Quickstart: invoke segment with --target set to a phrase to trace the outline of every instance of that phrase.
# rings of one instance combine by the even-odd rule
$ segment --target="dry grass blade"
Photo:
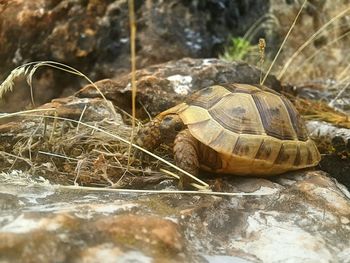
[[[133,193],[156,194],[186,194],[205,195],[228,196],[264,196],[269,195],[276,194],[275,191],[258,193],[249,193],[241,192],[237,193],[221,192],[205,191],[207,190],[199,191],[187,191],[165,190],[149,190],[127,189],[115,189],[107,188],[93,187],[89,187],[83,186],[85,187],[77,186],[71,186],[55,185],[54,187],[66,189],[70,189],[77,190],[77,189],[85,191],[111,192],[126,193]]]
[[[130,145],[128,151],[128,167],[129,169],[131,158],[131,146],[133,142],[134,138],[135,127],[136,111],[136,94],[137,90],[136,83],[136,44],[135,46],[136,40],[136,23],[135,19],[134,0],[129,0],[128,3],[129,13],[130,35],[130,39],[131,61],[131,76],[132,98],[132,128],[131,132]]]
[[[295,69],[289,70],[285,75],[286,80],[289,76],[290,76],[298,72],[302,69],[304,65],[309,65],[311,64],[311,60],[323,51],[324,51],[328,50],[326,49],[333,46],[333,44],[348,36],[350,33],[350,31],[343,34],[330,42],[326,45],[321,48],[317,50],[312,54],[305,59],[303,61],[300,65],[296,66]],[[341,78],[345,72],[349,69],[350,65],[344,69],[346,70],[344,71],[337,76],[339,78]]]
[[[277,17],[271,14],[265,14],[256,21],[247,31],[244,35],[243,38],[250,42],[254,37],[266,23],[270,23],[273,24],[273,27],[279,27],[280,25],[278,20]]]
[[[32,102],[34,105],[33,90],[32,82],[33,76],[38,68],[45,66],[57,69],[75,75],[82,77],[90,83],[97,91],[102,98],[107,102],[107,100],[103,94],[97,86],[84,74],[76,69],[65,64],[54,61],[37,61],[33,62],[30,62],[22,65],[14,69],[11,73],[0,86],[0,100],[7,91],[12,91],[14,84],[14,80],[18,77],[22,75],[27,76],[27,82],[30,87],[31,91]]]
[[[343,69],[345,70],[342,70],[342,73],[341,71],[339,75],[338,73],[337,80],[342,80],[344,78],[348,79],[349,78],[344,76],[348,75],[347,73],[350,69],[350,64]]]
[[[331,107],[333,107],[335,102],[340,98],[349,87],[350,85],[350,83],[347,83],[338,93],[329,103],[328,105]]]
[[[79,126],[82,121],[82,119],[87,108],[87,105],[85,105],[81,113],[79,118],[77,127],[76,128],[76,133],[80,132],[79,131]]]
[[[50,112],[50,111],[54,112],[57,110],[54,108],[48,108],[46,109],[35,109],[23,111],[11,113],[4,113],[0,114],[0,119],[3,118],[8,118],[16,116],[28,114],[42,112]],[[41,117],[43,117],[42,115]]]
[[[3,98],[4,94],[5,94],[13,89],[14,85],[14,80],[20,76],[25,74],[25,67],[18,67],[11,71],[10,75],[6,78],[0,86],[0,99]]]
[[[293,61],[309,44],[321,33],[330,25],[338,19],[342,17],[347,13],[350,11],[350,7],[348,7],[330,20],[325,24],[310,37],[304,44],[300,46],[296,52],[292,55],[284,65],[284,66],[278,75],[278,78],[281,79],[284,75],[290,65]]]
[[[350,129],[350,119],[349,115],[339,112],[335,110],[329,106],[324,102],[320,101],[313,101],[300,98],[296,98],[295,105],[298,111],[302,114],[304,118],[308,119],[324,121],[331,123],[337,126],[346,128]]]
[[[298,19],[307,2],[307,0],[304,0],[304,1],[300,9],[287,33],[274,58],[262,81],[261,82],[262,86],[263,85],[271,71],[285,44],[292,30],[295,26],[296,22]]]
[[[8,156],[13,157],[16,159],[18,159],[22,160],[28,164],[28,165],[32,166],[33,164],[30,159],[26,158],[16,155],[6,152],[2,151],[0,151],[0,155]]]

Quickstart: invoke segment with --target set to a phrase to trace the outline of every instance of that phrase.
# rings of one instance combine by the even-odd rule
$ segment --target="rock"
[[[122,122],[121,116],[115,112],[114,106],[110,101],[101,99],[100,98],[90,99],[79,98],[72,96],[69,97],[54,99],[50,102],[38,107],[38,109],[55,109],[56,116],[75,120],[79,120],[85,122],[99,121],[105,118],[111,120],[118,122]],[[52,111],[48,113],[52,113]]]
[[[0,56],[2,60],[0,79],[5,79],[6,75],[15,67],[30,61],[45,60],[49,59],[65,63],[78,69],[93,79],[100,79],[113,76],[117,74],[128,72],[130,67],[129,42],[129,24],[128,1],[124,0],[112,1],[80,1],[34,0],[30,2],[22,0],[0,4]],[[247,0],[241,5],[231,1],[209,0],[194,2],[172,0],[170,1],[139,1],[135,3],[135,9],[137,21],[137,64],[139,68],[173,59],[178,59],[186,56],[195,57],[207,57],[217,56],[226,42],[229,35],[243,34],[259,17],[263,16],[267,9],[269,3],[259,4],[252,0]],[[62,94],[79,88],[81,80],[68,74],[46,68],[34,76],[35,97],[38,105]],[[6,96],[7,102],[0,103],[0,111],[15,111],[30,104],[28,88],[23,84],[21,88],[17,87],[14,94]]]
[[[177,224],[169,220],[167,220],[154,216],[143,216],[128,214],[119,216],[104,218],[94,223],[93,228],[95,228],[104,235],[122,245],[137,247],[145,252],[158,253],[167,253],[174,256],[178,253],[184,251],[184,241]],[[157,251],[152,251],[156,249]]]
[[[326,122],[314,121],[308,121],[307,126],[308,130],[311,131],[311,137],[315,140],[322,155],[322,158],[320,164],[321,169],[329,173],[333,177],[337,179],[341,183],[345,185],[350,189],[350,129],[336,127],[336,126]]]
[[[2,119],[2,125],[0,122],[0,132],[1,134],[0,139],[1,145],[0,149],[4,151],[12,151],[15,144],[21,139],[28,137],[30,130],[36,129],[36,134],[32,135],[32,139],[38,138],[41,139],[51,135],[46,133],[47,123],[43,122],[43,118],[40,118],[41,114],[48,116],[55,116],[63,118],[68,118],[77,121],[89,122],[100,121],[104,119],[118,123],[123,123],[121,115],[116,112],[112,103],[99,98],[91,99],[79,98],[72,96],[65,98],[55,99],[50,102],[38,107],[38,110],[42,110],[42,112],[34,113],[32,114],[33,118],[17,116]],[[46,122],[53,124],[53,118],[47,118]],[[62,127],[62,132],[66,128]],[[75,126],[77,123],[73,123]]]
[[[254,84],[259,83],[261,71],[257,68],[249,65],[243,62],[227,62],[216,59],[197,59],[185,58],[178,60],[152,66],[136,71],[138,92],[137,95],[137,101],[142,103],[143,107],[139,105],[139,113],[140,117],[145,116],[144,108],[153,116],[184,100],[190,93],[210,85],[231,82]],[[95,83],[108,100],[112,100],[116,105],[130,112],[131,91],[130,75],[128,74],[116,79],[107,79],[99,81]],[[100,95],[92,85],[88,85],[75,94],[79,97],[96,97]],[[273,76],[268,76],[266,83],[268,86],[278,91],[282,89],[280,82]]]
[[[275,177],[270,180],[259,178],[243,178],[226,176],[222,178],[223,188],[232,193],[249,193],[257,195],[214,196],[201,193],[191,194],[139,194],[124,192],[116,192],[112,189],[95,189],[67,188],[63,186],[52,185],[42,179],[19,173],[0,174],[0,194],[15,205],[0,210],[0,262],[47,262],[55,259],[55,262],[116,262],[131,262],[207,262],[211,263],[218,262],[347,262],[350,254],[350,193],[323,172],[317,171],[299,171]]]

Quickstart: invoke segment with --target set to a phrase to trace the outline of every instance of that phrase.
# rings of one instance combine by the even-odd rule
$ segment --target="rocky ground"
[[[350,205],[349,203],[350,193],[321,171],[291,173],[272,180],[248,178],[224,179],[221,184],[231,193],[248,193],[252,196],[216,196],[201,194],[160,194],[120,193],[105,189],[105,191],[59,187],[14,171],[8,175],[0,174],[0,258],[1,262],[117,262],[166,262],[336,262],[347,262],[349,258]],[[169,182],[165,181],[158,186],[163,189],[168,189]]]

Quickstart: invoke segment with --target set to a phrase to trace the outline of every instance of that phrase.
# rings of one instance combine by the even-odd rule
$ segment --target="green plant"
[[[245,60],[250,53],[254,51],[256,51],[256,47],[251,45],[251,43],[245,39],[241,37],[232,37],[231,40],[231,45],[228,46],[225,50],[224,54],[220,56],[220,58],[229,61],[241,60]]]

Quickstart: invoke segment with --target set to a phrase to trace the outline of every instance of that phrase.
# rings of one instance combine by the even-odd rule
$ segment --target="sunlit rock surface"
[[[259,83],[261,73],[261,69],[243,62],[229,62],[217,59],[204,59],[185,58],[171,61],[166,63],[154,65],[136,71],[137,87],[137,100],[141,102],[144,107],[138,104],[138,115],[141,119],[145,114],[145,109],[153,116],[167,109],[184,100],[188,95],[196,91],[211,85],[226,83],[240,83],[255,84]],[[127,110],[130,110],[131,92],[131,75],[127,74],[116,78],[100,80],[95,83],[107,99],[111,100],[115,104]],[[91,85],[87,85],[75,94],[75,96],[86,98],[91,98],[100,97],[99,92]],[[272,75],[266,79],[266,85],[277,91],[282,91],[281,83]]]
[[[42,178],[35,178],[13,171],[11,174],[0,174],[0,261],[6,262],[213,262],[347,262],[350,257],[350,192],[320,171],[298,172],[269,180],[249,178],[223,178],[222,183],[223,191],[232,192],[256,193],[256,196],[215,196],[200,194],[162,194],[115,192],[111,190],[89,190],[75,189],[52,185]]]

